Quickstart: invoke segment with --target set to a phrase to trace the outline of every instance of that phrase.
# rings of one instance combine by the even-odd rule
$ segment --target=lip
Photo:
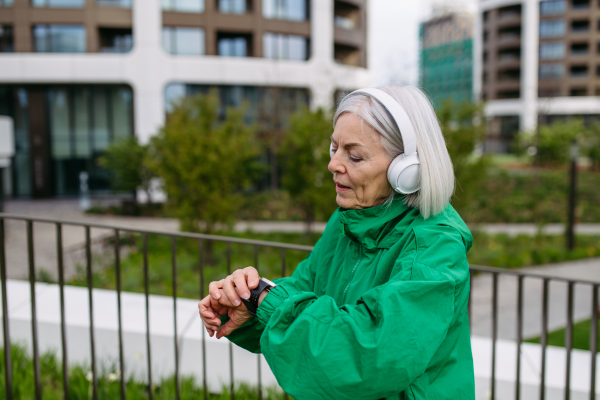
[[[339,183],[334,181],[336,184],[336,191],[339,192],[345,192],[351,190],[351,188],[349,187],[341,187]]]

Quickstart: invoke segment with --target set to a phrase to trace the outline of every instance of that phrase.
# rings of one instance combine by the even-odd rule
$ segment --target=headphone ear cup
[[[406,194],[414,193],[420,189],[420,162],[417,153],[414,153],[409,155],[402,154],[396,157],[389,166],[387,174],[388,181],[394,190],[399,193]]]

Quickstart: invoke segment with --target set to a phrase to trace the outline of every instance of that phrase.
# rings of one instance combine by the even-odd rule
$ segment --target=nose
[[[342,174],[346,172],[346,169],[344,165],[340,160],[340,156],[341,150],[340,152],[339,150],[334,153],[332,153],[332,156],[330,161],[328,165],[328,170],[334,174],[338,173],[342,173]]]

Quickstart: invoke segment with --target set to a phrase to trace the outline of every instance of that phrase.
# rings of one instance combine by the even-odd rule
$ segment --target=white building
[[[314,107],[332,107],[336,91],[368,86],[370,80],[366,64],[366,0],[157,0],[0,0],[0,114],[14,118],[16,151],[11,170],[5,176],[7,194],[20,197],[44,197],[73,195],[77,193],[79,171],[88,171],[91,191],[98,193],[108,189],[105,172],[96,165],[96,160],[111,141],[121,136],[135,135],[144,143],[164,124],[170,101],[182,95],[217,89],[224,105],[239,105],[244,98],[257,105],[258,113],[268,113],[274,96],[283,96],[290,112],[304,102]]]

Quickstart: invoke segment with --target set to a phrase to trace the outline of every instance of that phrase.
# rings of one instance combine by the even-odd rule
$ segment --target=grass
[[[503,234],[493,235],[474,232],[474,246],[468,254],[470,264],[483,265],[504,268],[515,268],[600,256],[600,236],[577,236],[577,248],[571,252],[564,250],[564,240],[563,236],[543,235],[529,236],[523,235],[512,237]],[[176,242],[177,292],[178,297],[200,298],[200,276],[199,245],[197,240],[178,238]],[[148,235],[148,244],[149,286],[150,293],[160,295],[172,295],[171,244],[169,237]],[[132,292],[144,293],[142,241],[140,236],[129,236],[121,239],[130,252],[121,261],[122,290]],[[93,284],[95,288],[116,289],[113,249],[113,245],[109,242],[105,253],[94,255],[93,262]],[[204,293],[207,294],[208,284],[212,281],[221,279],[227,275],[227,246],[223,243],[214,243],[212,251],[213,255],[213,262],[204,266]],[[228,235],[271,241],[308,245],[314,245],[320,236],[317,232],[309,235],[301,233],[237,233]],[[282,277],[281,249],[261,247],[258,254],[259,258],[258,267],[260,274],[272,278]],[[231,271],[254,264],[254,250],[253,246],[231,244]],[[300,261],[306,257],[307,253],[302,251],[286,251],[286,276],[290,275]],[[77,276],[68,283],[78,286],[87,286],[85,268],[79,265]]]
[[[573,324],[573,331],[572,348],[590,351],[591,320],[589,319]],[[548,345],[563,347],[565,347],[566,328],[562,328],[548,333]],[[541,343],[541,336],[524,341],[531,343]],[[598,336],[600,339],[600,328]],[[600,327],[600,321],[599,323],[599,329]]]
[[[34,385],[34,370],[33,359],[28,355],[24,346],[12,344],[11,349],[13,396],[15,400],[27,400],[35,398]],[[63,377],[61,364],[53,352],[48,352],[40,355],[40,371],[42,387],[42,399],[47,400],[56,400],[63,399]],[[92,399],[90,367],[83,365],[76,365],[69,369],[69,398],[77,400]],[[120,398],[120,375],[114,366],[110,367],[104,366],[98,376],[98,400],[114,400]],[[195,400],[203,398],[203,388],[196,383],[194,378],[190,376],[180,377],[181,400]],[[175,385],[173,376],[162,380],[153,387],[153,398],[159,400],[175,399]],[[149,387],[144,383],[130,379],[126,381],[127,399],[132,400],[145,399],[149,398]],[[257,389],[247,384],[238,384],[235,390],[235,398],[242,400],[258,400]],[[222,394],[209,393],[209,400],[227,400],[231,398],[227,387],[223,387]],[[3,361],[0,365],[0,397],[4,396],[6,387],[4,365]],[[269,387],[267,399],[283,399],[283,393]],[[4,349],[0,349],[0,359],[4,358]]]

